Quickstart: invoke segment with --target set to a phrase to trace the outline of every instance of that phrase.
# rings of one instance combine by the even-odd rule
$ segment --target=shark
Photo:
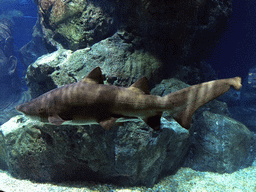
[[[100,124],[106,130],[110,130],[116,122],[124,122],[132,118],[140,118],[149,126],[155,130],[160,130],[160,119],[164,111],[169,111],[173,118],[184,128],[189,129],[192,121],[192,116],[197,109],[203,105],[225,93],[232,87],[237,90],[241,89],[241,78],[237,77],[225,79],[215,80],[191,86],[169,94],[164,96],[160,96],[150,95],[149,86],[149,81],[146,76],[139,78],[135,83],[128,87],[120,87],[103,83],[103,76],[100,67],[96,67],[84,78],[77,82],[59,87],[45,93],[38,97],[20,105],[16,106],[17,110],[32,119],[45,123],[56,125],[77,125]]]

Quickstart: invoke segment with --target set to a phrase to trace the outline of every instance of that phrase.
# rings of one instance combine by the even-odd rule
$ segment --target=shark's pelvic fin
[[[81,80],[81,82],[89,83],[100,84],[104,84],[103,81],[103,77],[102,72],[100,68],[101,67],[97,67],[93,69],[86,77]]]
[[[142,77],[139,79],[133,84],[128,88],[131,89],[135,91],[139,91],[144,94],[150,94],[149,87],[149,79],[148,81],[147,77]]]
[[[108,118],[110,119],[106,119],[98,122],[105,130],[110,130],[113,126],[118,118],[112,117]]]
[[[48,120],[51,124],[58,125],[58,126],[65,122],[66,121],[62,119],[59,115],[55,114],[56,115],[50,116],[49,115]]]

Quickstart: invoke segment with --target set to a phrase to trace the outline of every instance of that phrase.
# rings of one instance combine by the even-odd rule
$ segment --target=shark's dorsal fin
[[[86,77],[81,80],[81,82],[90,83],[99,84],[103,84],[103,77],[102,72],[100,68],[101,67],[97,67],[93,69]]]
[[[150,94],[149,87],[149,81],[147,77],[142,77],[139,79],[133,84],[128,88],[130,89],[134,89],[134,88],[141,91],[145,94]]]

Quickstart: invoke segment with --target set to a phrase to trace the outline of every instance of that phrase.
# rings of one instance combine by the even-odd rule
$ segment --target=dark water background
[[[227,78],[235,76],[241,76],[244,80],[248,74],[250,68],[256,65],[256,16],[256,1],[244,0],[246,1],[233,0],[233,11],[230,18],[228,22],[227,28],[223,34],[218,45],[213,49],[210,56],[207,61],[217,72],[219,78]]]

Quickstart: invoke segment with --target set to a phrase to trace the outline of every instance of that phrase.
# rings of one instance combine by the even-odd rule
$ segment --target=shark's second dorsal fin
[[[103,84],[103,77],[102,72],[100,68],[101,67],[97,67],[93,69],[86,77],[81,80],[81,82],[90,83],[99,84]]]
[[[129,89],[133,89],[135,88],[141,91],[145,94],[150,94],[149,87],[149,81],[147,77],[143,77],[139,79],[135,82],[135,83],[130,86]]]

